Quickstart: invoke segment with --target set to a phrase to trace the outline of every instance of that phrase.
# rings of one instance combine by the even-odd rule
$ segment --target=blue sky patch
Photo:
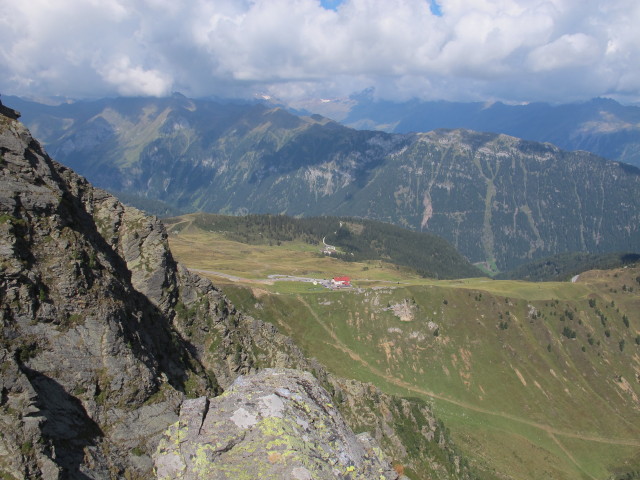
[[[431,13],[437,16],[443,16],[441,7],[436,0],[430,0],[430,9]]]
[[[337,10],[338,6],[342,4],[345,0],[321,0],[321,3],[320,1],[322,7],[328,10]]]
[[[345,0],[321,0],[320,2],[322,7],[328,10],[332,10],[336,11],[337,9]],[[432,14],[438,16],[442,16],[442,10],[440,5],[437,0],[428,0],[429,2],[430,10]]]

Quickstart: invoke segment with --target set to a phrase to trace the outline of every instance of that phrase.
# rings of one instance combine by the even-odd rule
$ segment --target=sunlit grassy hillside
[[[338,375],[373,382],[384,390],[406,396],[416,396],[432,401],[452,436],[484,478],[519,479],[587,479],[632,478],[640,464],[640,267],[582,273],[577,282],[533,283],[514,281],[494,281],[484,278],[442,281],[430,280],[381,262],[345,263],[320,255],[317,247],[296,243],[277,246],[253,246],[231,241],[218,234],[209,234],[186,224],[175,223],[170,237],[171,247],[178,259],[189,267],[203,271],[221,285],[239,309],[273,323],[298,343],[309,356],[314,356]],[[271,273],[326,278],[339,274],[352,276],[356,289],[332,291],[315,284],[266,280]]]

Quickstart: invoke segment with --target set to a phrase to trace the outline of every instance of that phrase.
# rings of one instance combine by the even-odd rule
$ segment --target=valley
[[[255,245],[229,240],[224,234],[202,230],[187,221],[169,221],[169,241],[175,256],[190,269],[220,272],[226,276],[203,273],[219,284],[237,307],[253,316],[270,322],[295,340],[307,356],[315,357],[337,375],[374,383],[385,392],[424,399],[431,404],[480,478],[521,479],[587,479],[618,478],[640,469],[640,317],[640,269],[637,265],[619,269],[584,272],[575,282],[549,282],[495,281],[484,277],[443,280],[425,278],[408,269],[380,261],[345,262],[319,254],[320,247],[299,242],[283,242],[279,245]],[[311,283],[275,282],[267,277],[274,274],[326,278],[341,275],[351,276],[353,289],[333,291]]]
[[[639,473],[639,306],[640,268],[629,253],[585,258],[557,257],[523,269],[540,277],[567,271],[581,264],[604,261],[610,269],[583,271],[570,282],[530,282],[489,279],[441,237],[355,217],[294,217],[255,214],[238,217],[197,213],[160,221],[122,203],[50,158],[17,120],[18,113],[0,104],[2,266],[2,395],[0,399],[0,475],[4,478],[81,478],[121,478],[177,478],[172,472],[188,468],[196,451],[196,470],[211,478],[237,478],[248,473],[244,428],[255,423],[238,410],[230,419],[240,430],[220,444],[218,436],[200,436],[200,427],[176,452],[174,439],[182,437],[184,423],[225,422],[225,398],[256,380],[245,396],[256,393],[271,406],[258,408],[264,437],[286,440],[250,456],[262,471],[302,472],[309,477],[306,461],[335,438],[349,439],[335,451],[342,465],[323,478],[371,478],[372,468],[387,478],[483,480],[514,479],[633,479]],[[299,444],[300,433],[283,437],[272,427],[289,396],[293,402],[286,424],[311,436],[318,448]],[[296,399],[268,378],[313,396],[313,422],[296,422]],[[304,453],[296,465],[281,462],[290,451]],[[218,455],[202,457],[203,449],[231,454],[221,462]],[[318,471],[328,468],[324,460],[312,468]],[[215,285],[194,272],[210,276]]]

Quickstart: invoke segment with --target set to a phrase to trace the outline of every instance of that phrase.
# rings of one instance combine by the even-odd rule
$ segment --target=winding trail
[[[298,295],[297,299],[307,308],[314,319],[327,333],[333,341],[332,345],[349,356],[353,360],[364,366],[372,373],[390,383],[409,391],[421,394],[476,412],[503,418],[542,430],[550,436],[576,465],[578,465],[573,458],[555,437],[557,436],[614,445],[640,447],[640,440],[607,438],[593,435],[576,433],[558,429],[547,425],[529,420],[504,412],[496,412],[425,389],[419,387],[389,375],[369,363],[340,340],[332,329],[323,321],[319,317],[302,297]]]

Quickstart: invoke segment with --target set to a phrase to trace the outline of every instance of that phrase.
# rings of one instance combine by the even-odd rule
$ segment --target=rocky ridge
[[[167,293],[155,303],[133,286],[146,274],[130,270],[125,258],[132,262],[148,253],[134,237],[161,240],[164,232],[157,220],[130,222],[129,215],[143,219],[142,213],[127,209],[103,191],[94,189],[82,178],[51,160],[16,120],[3,115],[0,119],[0,150],[1,156],[0,225],[0,288],[2,333],[1,426],[0,464],[6,478],[148,478],[153,466],[146,452],[153,450],[162,431],[177,418],[179,405],[190,390],[202,394],[215,391],[215,382],[209,381],[203,369],[171,326],[171,318],[163,314],[177,289],[170,279],[150,276],[150,289],[157,281],[163,284]],[[163,254],[165,264],[172,261],[167,252]],[[112,222],[101,226],[106,217]]]
[[[386,395],[374,387],[333,377],[317,362],[307,359],[289,338],[278,333],[274,326],[242,314],[207,280],[194,275],[173,260],[161,222],[127,206],[48,157],[11,110],[1,106],[0,117],[0,320],[2,327],[0,342],[0,471],[4,478],[85,479],[154,478],[151,455],[156,449],[165,430],[179,419],[180,407],[187,398],[216,397],[241,375],[251,375],[267,367],[294,368],[313,372],[350,425],[358,431],[369,430],[388,456],[413,468],[436,472],[434,478],[465,478],[469,475],[427,405]],[[412,436],[396,428],[397,424],[413,425]],[[418,440],[419,454],[409,454]],[[443,451],[452,461],[441,461]]]

